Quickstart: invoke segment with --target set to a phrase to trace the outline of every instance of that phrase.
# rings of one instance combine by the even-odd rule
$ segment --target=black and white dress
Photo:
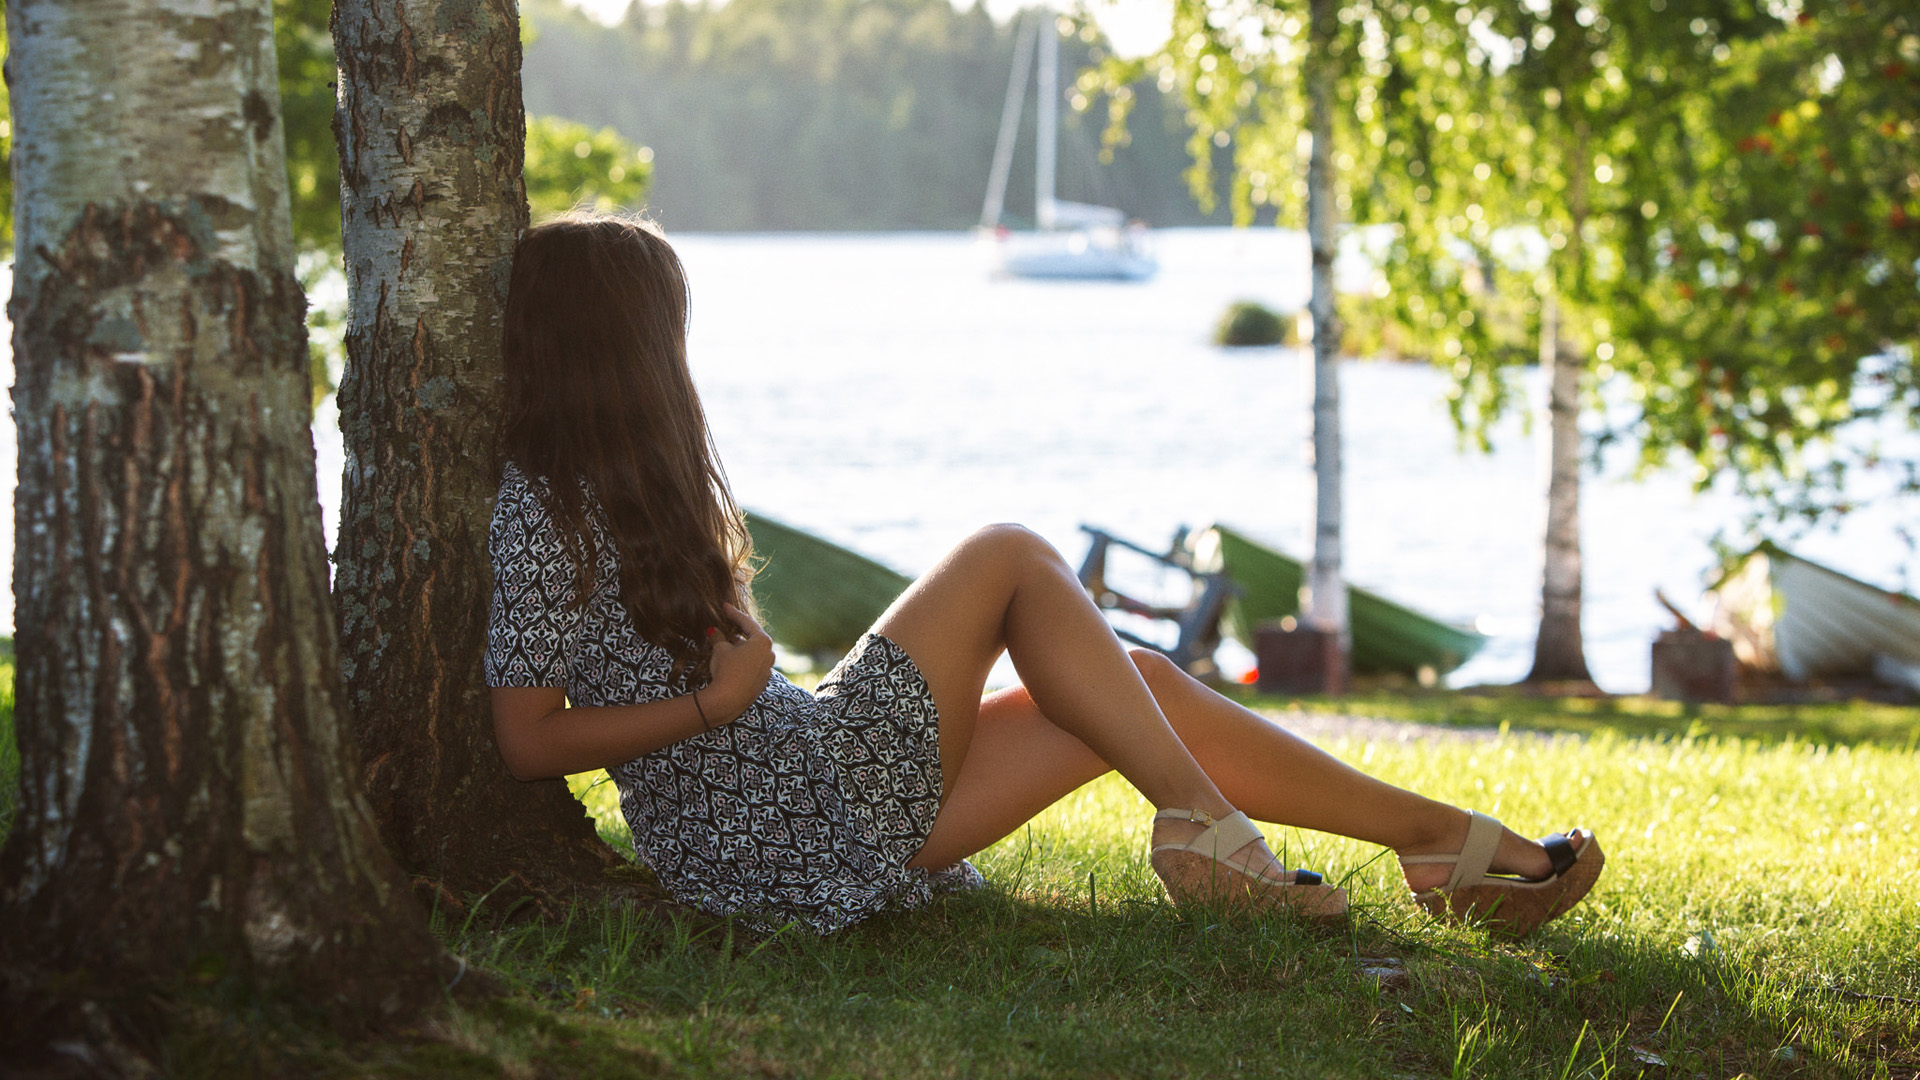
[[[901,647],[882,635],[868,633],[810,695],[775,671],[766,688],[739,719],[610,769],[639,856],[680,901],[716,914],[747,916],[766,925],[797,921],[821,933],[831,932],[884,908],[918,906],[937,888],[971,887],[980,877],[966,862],[934,874],[905,866],[926,840],[939,804],[942,783],[934,703],[923,676]],[[575,573],[559,529],[545,508],[545,483],[509,463],[503,477],[489,537],[494,580],[485,668],[490,687],[563,687],[574,707],[642,704],[685,694],[694,688],[674,676],[668,652],[638,637],[618,592],[618,559],[597,506],[589,503],[598,557],[591,594],[577,604]]]

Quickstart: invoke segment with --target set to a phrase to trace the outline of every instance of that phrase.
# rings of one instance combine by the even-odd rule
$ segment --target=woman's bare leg
[[[1378,780],[1348,765],[1268,719],[1211,690],[1156,652],[1137,650],[1132,656],[1179,736],[1229,799],[1256,819],[1346,836],[1389,847],[1398,855],[1455,853],[1465,842],[1469,819],[1462,809]],[[1542,878],[1551,872],[1551,861],[1539,843],[1506,829],[1491,869],[1499,873]],[[1445,885],[1451,870],[1447,865],[1419,864],[1404,869],[1410,886],[1419,891]]]
[[[956,793],[965,766],[987,774],[988,760],[972,761],[985,677],[1003,650],[1011,656],[1027,694],[1049,722],[1127,778],[1155,807],[1201,810],[1220,818],[1235,810],[1176,735],[1134,663],[1065,562],[1042,538],[1018,526],[993,526],[973,534],[916,583],[877,621],[875,629],[900,645],[913,658],[929,685],[939,716],[944,793]],[[1186,822],[1156,822],[1155,837],[1175,842],[1198,834],[1204,826]],[[1263,844],[1249,844],[1237,857],[1258,871],[1279,873]],[[995,738],[989,748],[1000,754],[1002,739]],[[1010,729],[1006,741],[1020,743]]]
[[[1209,690],[1155,652],[1136,650],[1130,655],[1180,739],[1230,802],[1254,818],[1357,838],[1389,847],[1401,855],[1455,852],[1465,840],[1466,812],[1365,775],[1267,719]],[[970,751],[917,865],[942,866],[989,846],[1077,787],[1107,771],[1105,763],[1083,743],[1049,721],[1022,688],[997,693],[982,703]],[[1535,878],[1551,871],[1544,849],[1508,830],[1491,869]],[[1409,885],[1419,892],[1446,883],[1446,866],[1418,865],[1406,868]]]
[[[1080,786],[1111,771],[1111,767],[1081,741],[1047,719],[1022,686],[990,694],[981,704],[976,729],[966,758],[935,821],[929,838],[911,865],[944,867],[992,845]]]

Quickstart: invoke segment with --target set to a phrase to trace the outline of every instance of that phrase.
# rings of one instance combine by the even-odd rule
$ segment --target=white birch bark
[[[1307,589],[1305,622],[1310,628],[1339,635],[1341,657],[1350,649],[1347,591],[1342,578],[1342,475],[1337,352],[1342,335],[1334,297],[1333,265],[1337,246],[1334,179],[1330,160],[1333,140],[1332,102],[1336,59],[1331,52],[1337,25],[1335,0],[1312,0],[1310,7],[1310,49],[1305,68],[1310,112],[1311,150],[1308,168],[1308,225],[1312,265],[1312,283],[1309,309],[1313,325],[1314,383],[1312,440],[1316,481],[1315,539]]]
[[[113,977],[172,979],[209,954],[257,989],[301,985],[319,1008],[366,1017],[406,1012],[437,993],[437,946],[371,827],[340,728],[341,692],[314,473],[303,299],[296,284],[269,0],[12,0],[7,7],[18,259],[11,303],[21,470],[16,502],[17,714],[22,770],[21,808],[0,863],[0,961]]]
[[[521,97],[519,23],[513,0],[337,0],[333,26],[341,70],[336,127],[341,153],[343,233],[350,302],[346,368],[339,392],[346,461],[335,582],[352,724],[377,822],[402,865],[459,893],[488,891],[505,878],[555,891],[583,881],[598,885],[614,857],[561,780],[521,784],[506,773],[493,738],[488,690],[480,677],[491,582],[486,540],[498,482],[501,319],[514,248],[529,220],[523,178],[525,120]]]
[[[1550,471],[1543,574],[1541,620],[1528,682],[1583,682],[1591,679],[1585,660],[1581,625],[1582,575],[1579,527],[1580,452],[1581,442],[1578,426],[1580,378],[1583,367],[1582,357],[1562,335],[1558,287],[1544,299],[1540,362],[1544,371],[1550,372]],[[1590,174],[1589,134],[1584,120],[1575,121],[1567,145],[1567,205],[1570,221],[1566,244],[1558,265],[1577,287],[1585,273],[1584,227],[1587,215],[1587,185]]]
[[[1557,300],[1550,294],[1543,302],[1540,354],[1541,367],[1549,373],[1550,462],[1541,619],[1530,681],[1587,680],[1590,676],[1584,660],[1581,624],[1582,572],[1579,518],[1581,438],[1578,425],[1581,364],[1577,353],[1559,336]]]

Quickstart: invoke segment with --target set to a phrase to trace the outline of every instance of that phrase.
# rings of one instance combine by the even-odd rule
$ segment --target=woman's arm
[[[738,632],[714,643],[711,683],[694,693],[639,705],[599,707],[566,707],[564,690],[556,687],[495,687],[491,702],[497,742],[510,773],[520,780],[551,778],[616,765],[738,718],[764,689],[773,669],[772,644],[766,633],[743,612],[728,606]]]

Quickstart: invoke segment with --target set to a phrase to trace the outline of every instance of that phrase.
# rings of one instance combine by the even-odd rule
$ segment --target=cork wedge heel
[[[1489,873],[1503,830],[1500,821],[1471,810],[1467,839],[1457,854],[1402,856],[1400,865],[1452,864],[1453,871],[1447,885],[1414,894],[1415,901],[1435,917],[1484,925],[1492,932],[1517,940],[1571,909],[1595,884],[1606,862],[1596,836],[1580,828],[1542,838],[1553,869],[1549,877],[1533,880]],[[1584,841],[1577,849],[1570,840],[1572,835],[1583,835]]]
[[[1294,871],[1293,882],[1279,882],[1252,872],[1228,860],[1248,844],[1265,838],[1241,811],[1216,820],[1207,812],[1169,809],[1156,813],[1153,819],[1190,821],[1208,826],[1199,835],[1185,842],[1156,845],[1150,853],[1151,865],[1177,906],[1217,907],[1232,912],[1283,910],[1319,923],[1343,923],[1349,911],[1346,890],[1324,884],[1321,876],[1310,871]]]

